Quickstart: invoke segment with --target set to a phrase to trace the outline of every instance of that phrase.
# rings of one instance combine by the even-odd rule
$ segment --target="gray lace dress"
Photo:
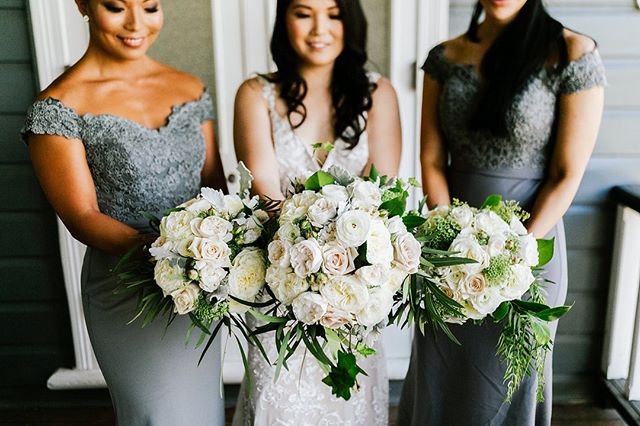
[[[447,170],[447,179],[451,196],[479,206],[489,194],[500,194],[506,199],[517,199],[525,209],[530,209],[543,182],[554,143],[553,131],[558,97],[605,84],[604,70],[597,49],[570,63],[562,70],[543,69],[531,77],[523,91],[516,97],[507,115],[508,137],[496,138],[486,132],[472,131],[467,123],[483,83],[472,65],[452,63],[444,56],[444,44],[431,50],[422,69],[440,83],[442,89],[439,102],[439,121],[450,158]],[[425,337],[416,332],[409,369],[403,388],[399,410],[399,425],[550,425],[552,394],[552,356],[548,356],[545,368],[546,385],[544,403],[536,404],[536,377],[527,378],[510,404],[504,402],[506,389],[502,382],[504,367],[494,353],[501,326],[488,322],[483,327],[470,324],[450,327],[463,346],[452,343],[444,334],[427,332]],[[566,250],[563,225],[561,220],[546,238],[555,237],[555,257],[548,266],[546,276],[555,282],[547,287],[547,302],[551,305],[563,304],[567,290]],[[554,338],[557,323],[552,323],[551,331]]]
[[[201,351],[185,344],[185,333],[190,322],[187,318],[179,318],[165,331],[166,322],[161,319],[142,329],[139,322],[127,325],[134,312],[136,297],[112,294],[117,284],[110,270],[118,259],[88,246],[82,269],[82,292],[84,313],[92,345],[109,389],[119,425],[224,425],[224,409],[220,391],[220,348],[215,343],[199,367],[197,365]],[[145,230],[145,221],[139,213],[144,210],[160,213],[196,195],[200,186],[200,176],[205,156],[204,141],[200,126],[203,121],[211,119],[212,103],[207,91],[199,99],[174,107],[164,126],[158,129],[150,129],[128,119],[106,114],[81,116],[58,100],[50,98],[35,102],[29,110],[22,134],[25,143],[29,133],[57,135],[70,139],[80,139],[84,145],[101,212],[138,229]]]

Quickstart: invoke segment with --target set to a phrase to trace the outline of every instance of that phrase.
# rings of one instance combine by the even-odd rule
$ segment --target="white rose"
[[[495,234],[489,237],[489,241],[487,246],[487,250],[490,257],[499,256],[505,253],[506,239],[505,234]]]
[[[451,288],[454,291],[459,291],[464,288],[464,284],[466,280],[468,274],[462,269],[458,266],[459,267],[452,267],[449,272],[443,275],[443,279],[447,286]]]
[[[420,264],[420,259],[422,251],[421,249],[421,245],[411,233],[405,233],[397,236],[393,244],[394,250],[394,255],[395,263],[400,267],[404,269],[407,273],[412,274],[418,271],[418,267]]]
[[[164,216],[161,220],[160,227],[160,235],[170,240],[179,240],[192,236],[190,222],[196,215],[192,212],[183,210],[170,213],[168,216]]]
[[[181,256],[190,258],[194,256],[191,250],[191,246],[194,240],[194,237],[184,238],[185,239],[177,240],[173,241],[173,247],[172,251],[179,254]]]
[[[340,185],[334,184],[329,185],[325,185],[321,190],[321,194],[325,197],[335,202],[336,206],[337,205],[348,202],[349,196],[346,188]]]
[[[352,184],[352,204],[356,207],[366,209],[377,208],[382,202],[380,190],[376,184],[368,181],[357,181]]]
[[[510,266],[511,273],[500,289],[500,293],[502,297],[508,300],[519,299],[528,290],[535,279],[529,267],[519,264]]]
[[[360,268],[355,272],[355,274],[361,282],[370,287],[375,287],[383,285],[388,279],[390,274],[390,267],[380,264],[374,264],[372,265],[367,265]]]
[[[369,293],[369,300],[363,309],[357,313],[357,319],[360,324],[368,327],[372,327],[386,320],[393,305],[393,293],[386,288],[382,287],[373,288]]]
[[[314,191],[306,190],[298,194],[293,195],[290,199],[282,203],[280,215],[280,223],[297,219],[307,214],[309,207],[317,200],[318,196]]]
[[[404,282],[408,275],[408,273],[402,269],[397,267],[392,267],[388,275],[388,280],[382,285],[391,291],[392,293],[396,293],[402,286]]]
[[[229,291],[231,295],[243,300],[251,300],[261,290],[265,282],[266,264],[262,251],[254,247],[243,249],[235,258],[229,274]]]
[[[281,268],[289,267],[290,263],[290,253],[291,243],[286,240],[274,240],[268,244],[268,258],[271,264],[275,265]]]
[[[300,230],[297,225],[296,225],[291,222],[285,222],[280,224],[280,226],[276,234],[279,239],[288,241],[292,243],[298,238],[300,237]]]
[[[230,241],[232,238],[231,232],[233,228],[232,223],[217,216],[209,216],[205,218],[195,217],[190,224],[192,233],[197,236],[201,237],[219,239],[226,242]]]
[[[509,225],[498,215],[494,212],[490,210],[485,210],[478,213],[475,218],[474,227],[477,231],[481,231],[485,232],[489,236],[505,232],[509,230]]]
[[[359,247],[366,241],[369,233],[371,220],[368,214],[362,211],[352,210],[353,211],[348,211],[338,218],[336,225],[336,235],[338,240],[344,245],[350,247]]]
[[[265,282],[270,286],[271,290],[275,292],[275,290],[286,278],[287,273],[293,273],[292,268],[281,268],[275,265],[270,265],[266,271],[265,278]]]
[[[272,290],[276,298],[282,303],[286,305],[290,305],[294,299],[302,293],[307,291],[309,289],[309,285],[306,279],[300,277],[292,272],[288,272],[279,273],[278,281],[274,280],[274,284],[269,283]]]
[[[473,296],[478,295],[484,292],[487,286],[485,276],[481,273],[476,273],[478,274],[468,275],[462,283],[461,290],[469,296]]]
[[[179,314],[182,315],[186,314],[190,312],[195,308],[195,304],[199,296],[200,292],[200,288],[196,285],[192,284],[189,284],[176,290],[171,294],[175,307],[174,311]]]
[[[327,243],[335,240],[335,222],[331,222],[319,230],[317,234],[316,238],[320,245],[322,246]]]
[[[183,261],[176,259],[164,259],[157,262],[154,267],[154,279],[157,285],[162,289],[165,296],[173,292],[185,284],[184,274]]]
[[[392,235],[401,234],[407,233],[407,229],[404,223],[400,217],[401,216],[395,216],[387,220],[387,227],[389,231]]]
[[[525,264],[530,267],[535,267],[539,262],[539,257],[537,241],[532,234],[520,236],[519,240],[520,246],[519,250],[518,257],[522,258]]]
[[[497,289],[491,287],[486,289],[483,293],[469,298],[471,305],[477,312],[482,318],[473,318],[476,319],[481,319],[494,312],[498,307],[504,300],[500,295]]]
[[[337,329],[343,326],[352,322],[352,315],[347,312],[337,309],[333,307],[329,306],[326,312],[320,320],[320,324],[324,327],[332,329]]]
[[[428,220],[436,217],[440,217],[443,218],[447,216],[449,212],[449,206],[445,205],[439,205],[441,206],[437,206],[433,209],[428,210],[425,215],[425,218]]]
[[[527,230],[519,219],[514,215],[512,217],[509,225],[511,230],[519,235],[525,235],[529,232]]]
[[[469,258],[474,260],[478,263],[470,264],[466,264],[464,269],[472,273],[476,273],[481,271],[489,266],[490,258],[488,254],[480,245],[472,235],[464,235],[460,234],[452,243],[450,249],[451,251],[458,252],[457,256]]]
[[[304,292],[294,299],[292,303],[293,312],[296,318],[306,324],[315,324],[326,313],[328,305],[320,294],[308,292]]]
[[[344,275],[351,272],[355,269],[354,264],[354,260],[358,254],[356,249],[352,247],[346,248],[336,242],[328,243],[322,248],[322,254],[323,260],[322,269],[326,274],[335,275]]]
[[[332,306],[340,310],[352,313],[357,312],[364,308],[369,298],[369,293],[366,286],[350,276],[335,276],[328,283],[321,287],[320,292]]]
[[[205,199],[201,198],[197,197],[199,198],[194,198],[183,203],[177,207],[186,209],[185,210],[193,212],[197,214],[203,211],[209,210],[213,206]]]
[[[382,220],[378,218],[374,218],[371,222],[369,234],[367,238],[367,242],[366,259],[370,264],[374,264],[378,263],[383,264],[390,264],[393,259],[393,247],[391,241],[391,236],[386,226]]]
[[[227,244],[223,241],[196,237],[188,248],[193,254],[194,258],[201,260],[207,260],[212,262],[221,267],[228,267],[230,264],[230,250]]]
[[[244,205],[242,200],[236,193],[231,195],[224,195],[223,200],[224,198],[224,210],[229,213],[230,217],[234,217],[244,209]]]
[[[321,227],[328,223],[332,219],[336,216],[337,212],[337,206],[335,202],[328,198],[319,198],[311,206],[308,211],[307,216],[311,224],[316,227]]]
[[[223,268],[219,267],[212,263],[205,261],[198,261],[195,265],[200,279],[199,286],[205,291],[210,293],[215,291],[220,285],[222,281],[227,275],[227,271]]]
[[[322,264],[322,251],[317,241],[313,238],[308,240],[304,240],[292,246],[290,250],[290,259],[291,265],[298,276],[302,278],[305,278],[314,273],[319,271]]]
[[[465,228],[470,225],[473,219],[473,212],[471,208],[465,204],[461,206],[455,207],[449,213],[451,217],[461,228]]]

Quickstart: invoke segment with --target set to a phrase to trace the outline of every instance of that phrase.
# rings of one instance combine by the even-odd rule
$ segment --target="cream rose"
[[[336,205],[339,205],[348,201],[349,197],[348,193],[345,187],[339,185],[333,184],[325,185],[321,190],[321,194],[325,197],[335,202]]]
[[[390,264],[393,259],[393,247],[391,241],[391,236],[386,226],[382,220],[378,218],[374,218],[371,222],[367,243],[366,258],[370,264]]]
[[[353,183],[352,186],[352,204],[356,207],[364,209],[368,209],[377,208],[382,202],[380,190],[377,185],[372,182],[359,180]]]
[[[306,279],[300,277],[294,273],[290,272],[286,272],[281,275],[281,281],[269,285],[278,300],[285,305],[290,305],[295,298],[309,289],[309,284]]]
[[[537,241],[531,234],[520,236],[519,240],[520,246],[519,250],[518,257],[522,258],[526,266],[533,267],[537,266],[539,262],[539,255]]]
[[[341,216],[338,219],[336,223],[336,235],[339,242],[348,247],[358,247],[366,241],[369,234],[371,223],[369,215],[362,211],[352,210],[346,212]]]
[[[382,285],[395,294],[402,286],[404,282],[408,275],[408,273],[402,269],[398,267],[392,267],[389,273],[387,281]]]
[[[393,244],[395,264],[406,271],[407,273],[412,274],[418,271],[418,267],[420,264],[420,258],[422,251],[421,244],[417,241],[413,235],[407,232],[403,234],[399,234],[396,238]]]
[[[279,239],[288,241],[292,243],[296,241],[300,236],[300,230],[297,225],[290,222],[285,222],[280,224],[278,231],[276,233]]]
[[[488,288],[483,292],[475,296],[470,297],[469,300],[472,306],[482,318],[494,312],[497,308],[504,300],[500,295],[498,291],[494,288]]]
[[[224,195],[223,199],[224,201],[224,210],[232,217],[236,216],[239,213],[244,209],[244,204],[242,200],[239,196],[235,194],[229,195]]]
[[[320,324],[324,327],[332,329],[337,329],[343,326],[352,322],[352,315],[347,312],[337,309],[331,306],[329,306],[325,314],[320,318]]]
[[[254,247],[243,249],[234,259],[229,275],[229,291],[231,295],[243,300],[251,300],[261,290],[265,281],[266,263],[262,251]]]
[[[298,194],[293,195],[289,200],[282,203],[280,214],[280,223],[297,219],[307,214],[309,207],[317,200],[318,196],[314,191],[306,190]]]
[[[351,276],[336,276],[331,278],[329,282],[320,288],[320,292],[325,299],[329,302],[329,304],[340,310],[352,313],[360,311],[367,304],[369,297],[369,293],[366,286]]]
[[[286,240],[274,240],[269,243],[268,248],[268,258],[271,264],[281,268],[287,268],[290,264],[290,253],[291,243]]]
[[[215,291],[219,287],[223,280],[227,275],[227,270],[207,261],[199,261],[194,265],[198,272],[200,289],[210,293]]]
[[[190,224],[192,233],[195,235],[200,237],[218,239],[228,243],[232,238],[231,232],[233,228],[232,223],[217,216],[209,216],[205,218],[195,217]]]
[[[157,262],[154,267],[154,279],[157,285],[162,289],[165,296],[172,293],[185,284],[184,273],[185,272],[183,267],[184,261],[177,259],[164,259]]]
[[[489,266],[490,258],[488,254],[480,245],[472,235],[466,235],[460,234],[452,243],[450,249],[452,251],[459,252],[458,256],[473,259],[478,263],[472,264],[466,264],[464,269],[472,273],[477,273]]]
[[[226,267],[230,266],[230,250],[227,244],[223,241],[196,237],[193,240],[189,248],[195,259],[202,260],[206,260],[216,264],[218,267]]]
[[[473,212],[470,207],[466,205],[455,207],[448,213],[451,217],[461,228],[465,228],[469,226],[473,219]]]
[[[401,216],[395,216],[387,220],[387,225],[386,225],[391,235],[403,234],[407,232],[407,229],[404,223],[400,217]]]
[[[311,224],[316,227],[321,227],[328,223],[331,219],[335,218],[337,211],[337,206],[335,202],[328,198],[322,197],[315,201],[313,205],[308,209],[307,216]]]
[[[499,256],[504,254],[507,240],[505,234],[501,233],[502,234],[495,234],[490,237],[487,247],[487,250],[490,257]]]
[[[482,273],[478,273],[471,275],[467,276],[463,282],[463,288],[465,293],[471,296],[478,295],[485,291],[486,287],[486,279]]]
[[[174,291],[171,295],[175,306],[174,311],[179,314],[182,315],[186,314],[192,311],[195,307],[195,305],[200,293],[200,289],[197,285],[189,284]]]
[[[387,281],[389,277],[390,271],[390,267],[387,265],[378,264],[369,265],[363,266],[357,270],[355,274],[361,282],[369,287],[375,287],[383,285]]]
[[[530,268],[524,265],[518,264],[510,267],[510,273],[504,284],[500,289],[500,293],[505,299],[510,300],[518,299],[524,295],[534,281],[535,279]]]
[[[356,249],[352,247],[346,248],[336,242],[328,243],[322,248],[322,255],[323,259],[322,268],[323,272],[330,275],[344,275],[350,273],[355,269],[354,264],[354,260],[358,254]]]
[[[212,205],[206,199],[200,198],[196,198],[189,200],[182,204],[177,207],[185,208],[185,210],[193,212],[197,214],[202,211],[206,211],[211,209]]]
[[[322,252],[318,242],[312,238],[310,239],[301,241],[292,246],[290,250],[290,262],[295,272],[299,277],[304,278],[319,271],[322,264]]]
[[[369,299],[365,307],[356,315],[359,323],[368,327],[372,327],[386,320],[393,305],[393,293],[384,287],[377,287],[369,291]]]
[[[519,235],[525,235],[529,232],[527,230],[519,219],[514,215],[511,219],[509,226],[512,231]]]
[[[475,218],[474,227],[476,231],[482,231],[490,236],[503,233],[509,230],[509,225],[498,215],[494,212],[490,210],[486,210],[478,213]]]
[[[183,210],[179,211],[173,212],[161,219],[160,228],[160,234],[170,240],[180,240],[192,236],[190,223],[195,216],[194,212]]]
[[[327,311],[328,304],[320,294],[308,292],[304,292],[295,298],[292,303],[293,312],[296,318],[306,324],[315,324]]]

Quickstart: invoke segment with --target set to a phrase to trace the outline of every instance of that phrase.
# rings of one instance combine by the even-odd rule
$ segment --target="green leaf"
[[[557,306],[559,307],[550,308],[540,311],[532,315],[538,318],[545,321],[552,321],[556,320],[560,318],[568,312],[569,312],[572,307],[572,305]]]
[[[538,247],[539,261],[537,267],[545,266],[553,257],[554,253],[554,238],[548,240],[542,239],[537,239]]]
[[[496,310],[491,314],[494,319],[495,323],[502,321],[508,313],[510,308],[510,303],[508,302],[502,302]]]
[[[329,373],[322,381],[331,387],[332,393],[338,397],[349,400],[351,395],[351,389],[356,385],[356,378],[359,373],[367,374],[357,365],[355,355],[351,353],[347,353],[340,351],[338,353],[338,361],[337,366],[332,366],[332,367]]]
[[[467,264],[478,263],[476,260],[468,258],[458,257],[447,257],[443,258],[430,258],[428,261],[436,267],[451,266],[463,264]]]
[[[407,215],[402,218],[402,220],[404,224],[409,231],[418,227],[426,222],[426,218],[416,215]]]
[[[253,309],[249,309],[247,312],[254,316],[257,319],[264,322],[271,323],[285,323],[289,320],[288,319],[287,317],[282,317],[267,315],[257,311]]]
[[[334,178],[329,174],[321,170],[319,170],[309,177],[305,183],[303,187],[307,190],[319,191],[323,187],[327,185],[332,184],[335,182]]]
[[[523,311],[535,314],[542,311],[549,309],[549,306],[544,304],[526,301],[520,300],[513,300],[512,303]]]
[[[550,331],[547,325],[542,323],[539,321],[534,320],[530,322],[530,326],[537,344],[541,346],[545,346],[550,342],[551,338]]]
[[[292,330],[289,330],[289,332],[285,333],[282,339],[279,343],[280,347],[279,346],[278,358],[276,363],[276,367],[274,377],[274,383],[276,382],[280,374],[281,369],[284,363],[286,352],[288,346],[289,340],[291,336]]]
[[[413,177],[409,177],[408,181],[409,185],[417,188],[421,187],[421,183],[415,178]]]
[[[371,167],[369,174],[370,175],[366,178],[370,181],[373,182],[375,182],[379,176],[378,170],[376,168],[374,164],[372,164]]]
[[[379,207],[380,210],[386,210],[389,217],[400,216],[405,213],[406,203],[406,198],[403,194],[402,196],[397,197],[384,202]]]
[[[489,195],[485,200],[480,209],[490,208],[498,206],[502,200],[502,196],[497,194],[492,194],[494,195]]]

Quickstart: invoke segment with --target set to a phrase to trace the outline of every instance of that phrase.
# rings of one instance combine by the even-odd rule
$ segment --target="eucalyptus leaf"
[[[554,238],[546,240],[544,239],[537,239],[538,249],[538,253],[539,259],[537,267],[541,267],[547,264],[553,258],[554,252]]]

